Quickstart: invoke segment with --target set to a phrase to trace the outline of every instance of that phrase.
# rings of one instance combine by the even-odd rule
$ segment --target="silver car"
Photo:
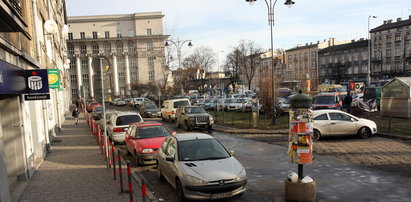
[[[246,172],[241,163],[234,158],[220,142],[209,135],[202,133],[181,133],[166,138],[163,143],[157,154],[157,173],[161,180],[164,178],[176,189],[181,200],[187,199],[198,200],[221,199],[241,195],[246,191],[246,185],[247,181]]]

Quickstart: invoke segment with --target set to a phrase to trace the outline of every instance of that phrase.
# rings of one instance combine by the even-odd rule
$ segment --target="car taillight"
[[[175,112],[173,111],[170,113],[175,114]]]
[[[113,132],[123,132],[124,131],[123,128],[115,128],[114,127]]]

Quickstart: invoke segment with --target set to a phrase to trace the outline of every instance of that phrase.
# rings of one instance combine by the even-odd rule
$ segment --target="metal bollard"
[[[146,185],[143,178],[141,179],[142,185],[141,189],[142,193],[142,201],[145,202],[146,202],[147,190]]]
[[[107,157],[109,165],[108,164],[109,167],[107,168],[111,168],[112,164],[111,153],[111,148],[112,146],[110,142],[109,141],[108,139],[107,142],[108,147],[107,148],[108,152]]]
[[[116,170],[115,157],[115,153],[114,142],[112,142],[112,146],[111,149],[112,147],[111,153],[112,151],[112,158],[113,168],[114,180],[116,180]]]
[[[126,161],[127,167],[127,172],[128,176],[129,188],[130,202],[131,202],[135,201],[133,199],[133,190],[132,185],[131,174],[130,161],[128,160]]]
[[[118,152],[118,156],[119,172],[120,184],[120,188],[121,192],[119,193],[123,193],[124,192],[123,187],[123,180],[122,175],[121,160],[121,154],[119,149]]]

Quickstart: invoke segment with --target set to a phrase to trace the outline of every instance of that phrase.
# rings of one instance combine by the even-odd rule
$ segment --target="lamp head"
[[[258,0],[245,0],[246,2],[251,3],[256,1]]]
[[[192,47],[193,45],[191,42],[191,40],[188,44],[189,47]]]
[[[168,42],[166,40],[165,45],[166,46],[170,46]]]
[[[296,3],[291,0],[286,0],[286,2],[284,4],[288,6],[289,8],[294,4]]]

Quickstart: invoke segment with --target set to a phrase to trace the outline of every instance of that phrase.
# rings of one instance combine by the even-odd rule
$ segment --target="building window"
[[[74,61],[70,61],[69,67],[71,68],[69,69],[75,69],[76,67],[76,62]]]
[[[129,53],[133,53],[136,52],[136,43],[134,43],[130,42],[132,43],[128,43],[128,51]]]
[[[82,54],[86,54],[87,53],[87,49],[86,45],[81,45],[80,48],[80,53]]]
[[[118,57],[117,59],[117,63],[118,69],[123,69],[124,67],[124,62],[123,58]]]
[[[396,43],[401,42],[401,33],[396,33],[395,36],[395,41]]]
[[[149,28],[147,30],[147,36],[152,36],[152,30],[153,29]]]
[[[154,81],[154,71],[150,71],[148,72],[149,80],[150,81]]]
[[[154,57],[148,57],[148,65],[150,68],[154,68]]]
[[[116,46],[116,52],[119,53],[123,53],[124,52],[123,49],[123,44],[121,43],[117,43]]]
[[[81,39],[85,39],[85,32],[80,32],[80,37]]]
[[[104,46],[104,50],[105,54],[107,54],[111,53],[111,44],[107,43],[105,43]]]
[[[98,36],[97,32],[92,32],[93,39],[97,39],[98,37]]]
[[[130,61],[130,67],[137,67],[136,58],[131,58]]]
[[[151,42],[147,42],[147,51],[153,51],[154,49],[153,43]]]
[[[73,83],[77,83],[77,76],[75,75],[70,75],[70,82]]]
[[[70,45],[67,46],[68,53],[69,55],[73,55],[74,53],[74,46]]]
[[[130,30],[128,31],[129,37],[134,37],[135,35],[135,34],[134,30]]]
[[[131,81],[137,81],[137,72],[131,72]]]
[[[117,33],[117,38],[121,38],[122,37],[122,33],[121,30],[118,30]]]
[[[95,53],[99,53],[99,45],[97,44],[93,44],[92,49],[93,49],[92,52]]]
[[[78,90],[77,89],[73,89],[71,90],[72,94],[73,99],[74,98],[78,97]]]
[[[81,60],[81,68],[83,69],[87,69],[87,62],[89,61],[85,60]]]
[[[110,32],[109,31],[105,31],[105,38],[110,38]]]
[[[68,40],[73,40],[73,33],[68,33]]]
[[[88,83],[89,81],[89,75],[87,74],[83,74],[82,77],[83,83]]]
[[[119,79],[121,81],[125,81],[125,74],[123,73],[118,73]]]

